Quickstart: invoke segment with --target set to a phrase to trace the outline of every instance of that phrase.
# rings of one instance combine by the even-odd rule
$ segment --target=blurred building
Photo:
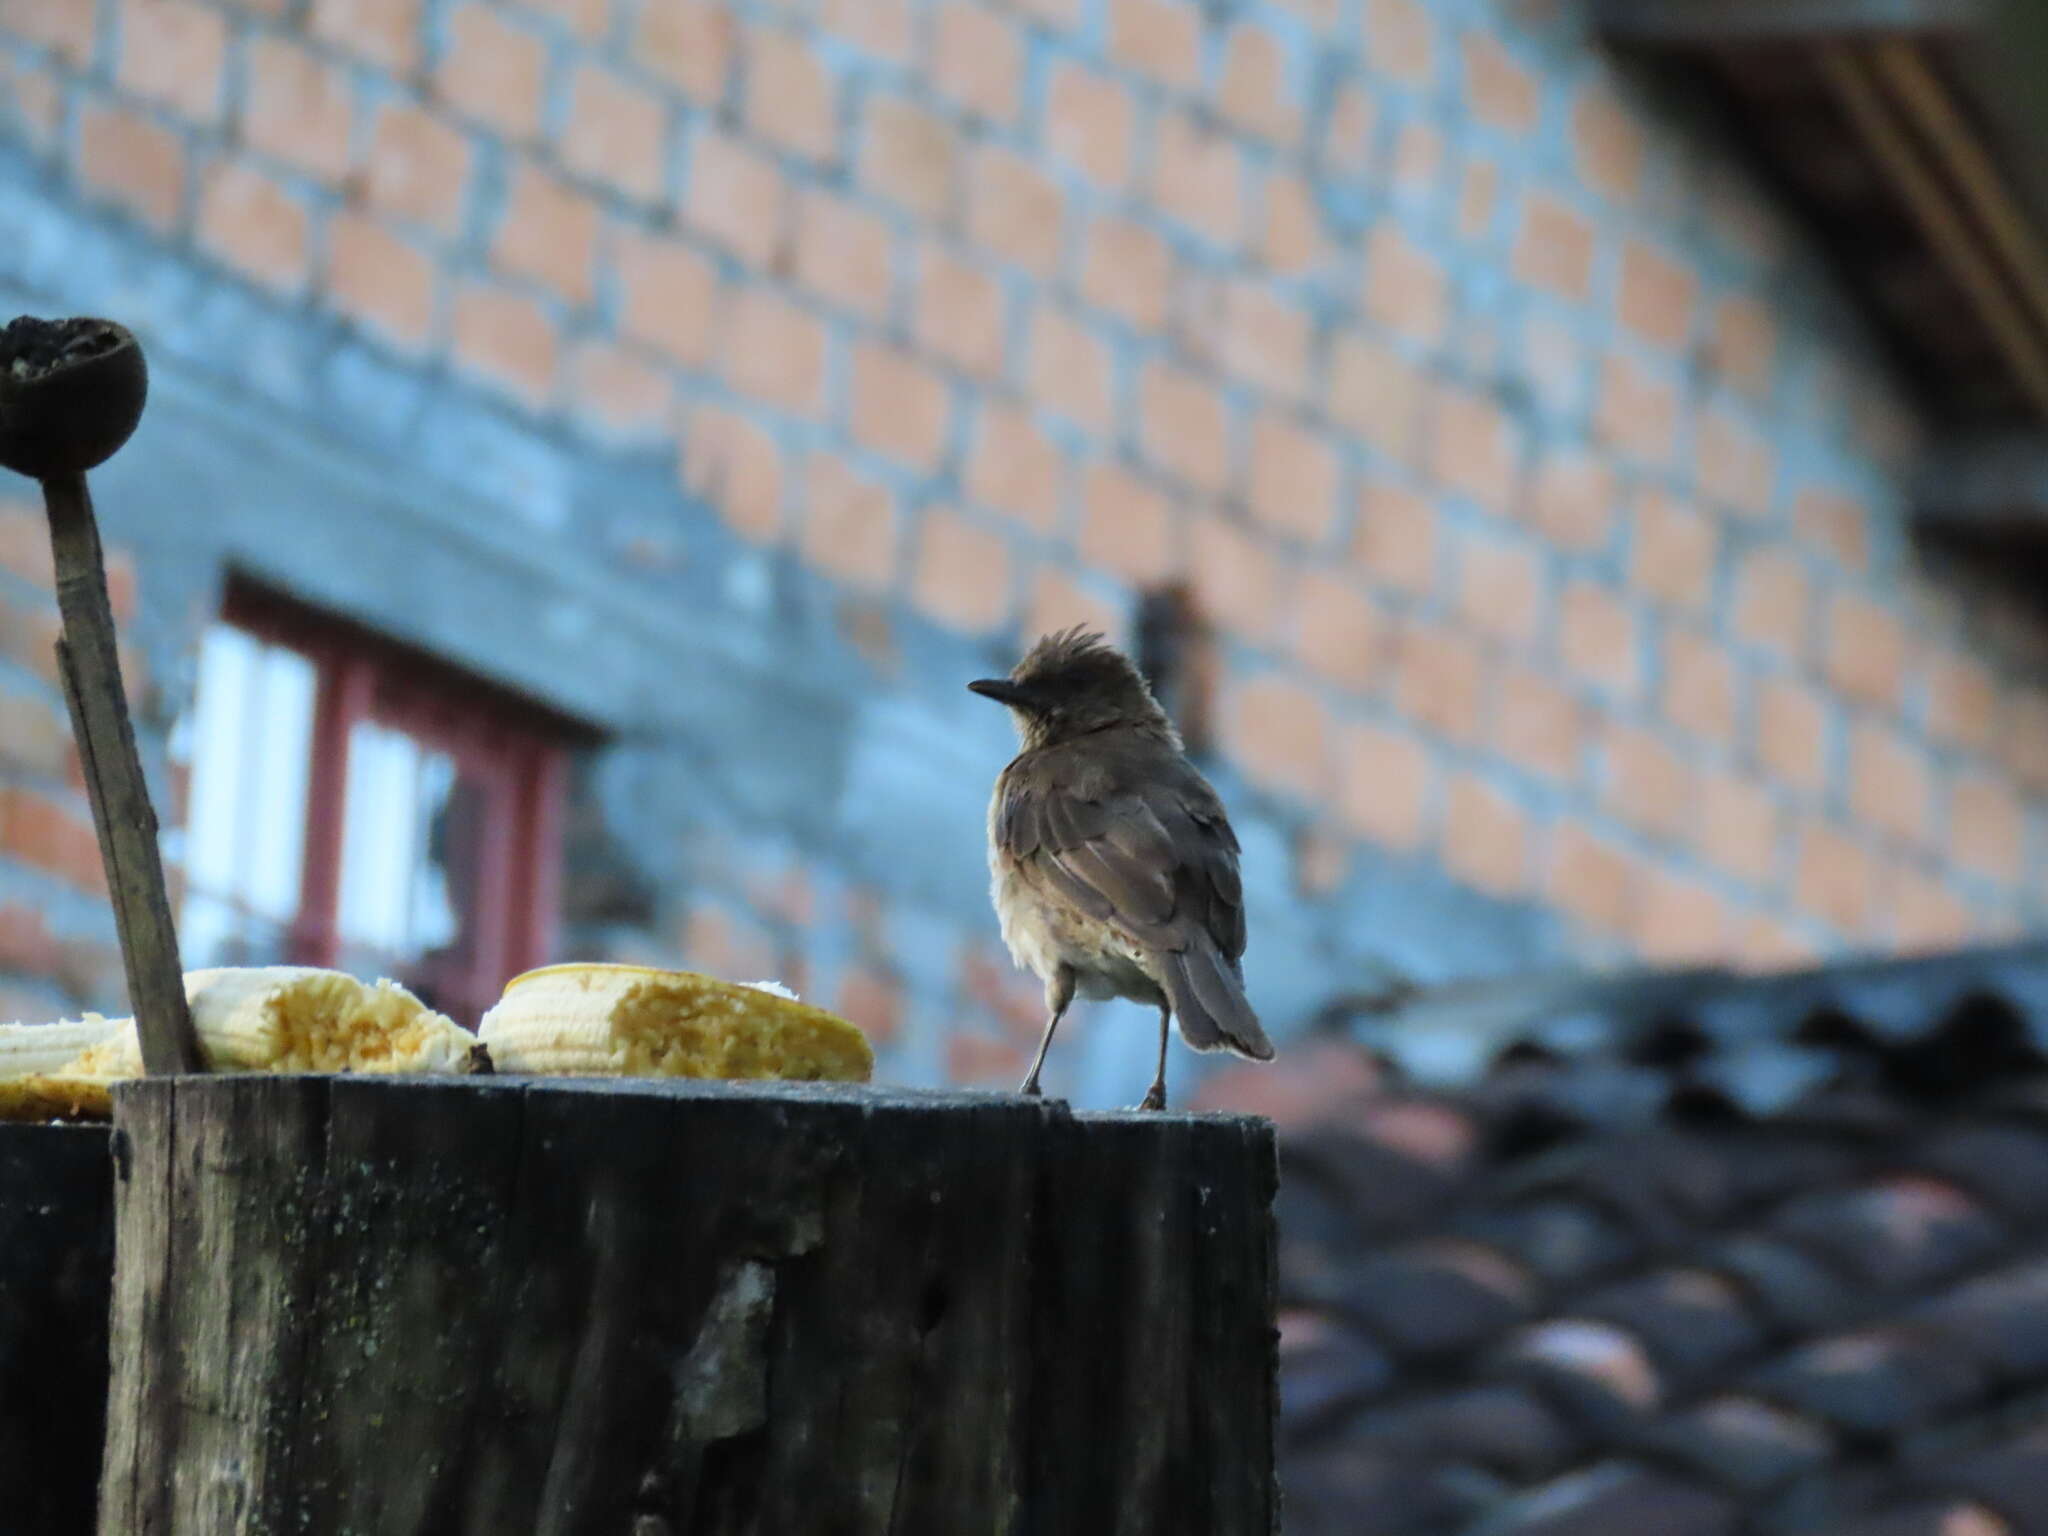
[[[1007,1082],[1039,1023],[1035,989],[1012,975],[986,907],[981,816],[1009,727],[963,689],[1045,627],[1092,619],[1139,648],[1230,802],[1246,847],[1252,995],[1283,1034],[1341,988],[1642,961],[1763,966],[2012,935],[2043,914],[2048,644],[2009,515],[2036,503],[2048,293],[2031,190],[1977,79],[1970,4],[1507,0],[805,0],[0,0],[0,305],[117,316],[141,333],[155,372],[143,431],[95,481],[125,594],[146,749],[168,814],[192,961],[300,956],[395,972],[471,1018],[511,969],[554,957],[656,958],[788,982],[869,1027],[896,1078]],[[29,487],[0,507],[0,1011],[34,1017],[117,1000],[119,972],[47,648],[55,623]],[[1135,1096],[1146,1032],[1080,1025],[1052,1081],[1094,1103]]]

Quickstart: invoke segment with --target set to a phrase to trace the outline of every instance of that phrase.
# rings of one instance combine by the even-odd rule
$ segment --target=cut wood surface
[[[1274,1530],[1274,1141],[1263,1120],[1070,1112],[1058,1102],[813,1085],[223,1076],[142,1080],[116,1090],[118,1253],[101,1533],[608,1533],[612,1536],[1075,1533],[1266,1536]]]
[[[114,1252],[113,1171],[106,1127],[0,1124],[0,1530],[11,1536],[78,1536],[93,1529],[106,1399],[108,1307]]]

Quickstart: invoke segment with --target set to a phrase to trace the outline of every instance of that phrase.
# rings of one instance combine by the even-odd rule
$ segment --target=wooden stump
[[[0,1124],[0,1491],[0,1529],[12,1536],[74,1536],[93,1529],[106,1401],[109,1296],[114,1256],[113,1171],[105,1127]]]
[[[651,1536],[1069,1533],[1266,1536],[1274,1530],[1273,1136],[1262,1120],[1083,1114],[1027,1099],[794,1086],[224,1076],[146,1080],[118,1091],[118,1256],[101,1532],[193,1536],[286,1531]]]

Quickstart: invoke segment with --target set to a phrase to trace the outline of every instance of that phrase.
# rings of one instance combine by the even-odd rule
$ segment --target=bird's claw
[[[1163,1112],[1166,1107],[1166,1097],[1164,1088],[1159,1085],[1154,1085],[1135,1109],[1142,1112]]]

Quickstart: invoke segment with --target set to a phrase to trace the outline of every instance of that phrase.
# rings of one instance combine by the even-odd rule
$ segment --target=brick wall
[[[1660,99],[1589,45],[1569,6],[1484,0],[1015,0],[93,0],[0,0],[0,63],[20,238],[11,292],[132,315],[174,365],[348,443],[365,463],[406,462],[497,505],[496,530],[660,595],[697,579],[806,666],[856,658],[859,720],[958,744],[972,791],[900,795],[894,834],[944,869],[902,874],[838,827],[775,825],[726,782],[690,802],[646,784],[686,770],[659,755],[590,774],[592,858],[661,826],[637,917],[584,924],[587,943],[693,954],[725,970],[799,969],[849,1011],[905,1026],[906,1072],[1007,1075],[1036,1021],[978,908],[979,856],[966,810],[1001,762],[1001,731],[956,690],[1034,630],[1089,618],[1123,634],[1138,590],[1183,577],[1218,635],[1216,773],[1247,832],[1255,983],[1285,1020],[1383,962],[1423,974],[1632,955],[1770,964],[1855,947],[1915,947],[2010,931],[2040,915],[2048,716],[2040,627],[1908,548],[1899,486],[1918,432],[1823,273],[1689,102]],[[819,749],[873,799],[926,770],[903,753],[871,773],[852,723]],[[573,505],[573,485],[613,463],[638,474],[633,504]],[[963,845],[931,852],[916,825],[921,804]]]

